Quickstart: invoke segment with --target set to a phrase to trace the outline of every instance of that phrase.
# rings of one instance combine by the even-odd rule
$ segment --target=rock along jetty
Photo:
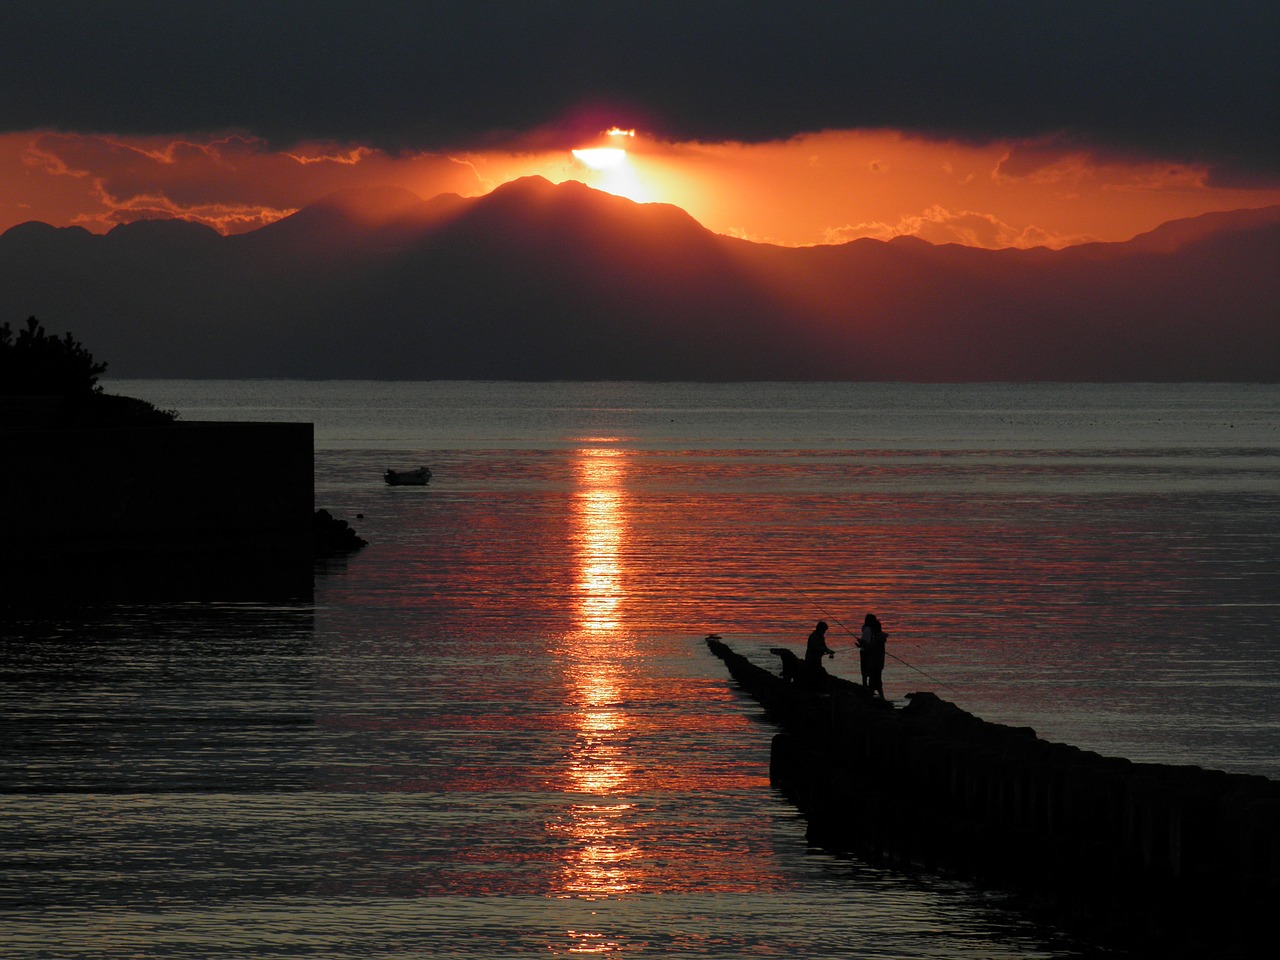
[[[760,703],[781,730],[772,740],[770,780],[806,817],[810,842],[906,870],[926,870],[965,878],[1019,895],[1034,913],[1087,937],[1124,949],[1166,957],[1267,956],[1278,940],[1271,913],[1280,902],[1280,781],[1184,766],[1137,763],[1039,739],[1031,728],[988,723],[929,693],[911,694],[903,709],[873,698],[858,685],[832,677],[786,680],[750,662],[714,636],[706,641],[742,689]]]

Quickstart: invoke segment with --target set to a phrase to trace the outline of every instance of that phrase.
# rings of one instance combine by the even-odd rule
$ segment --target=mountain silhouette
[[[0,308],[11,322],[36,315],[52,330],[69,329],[119,377],[250,377],[472,379],[1183,380],[1274,381],[1280,368],[1280,207],[1213,215],[1170,223],[1126,243],[1090,244],[1058,250],[987,250],[904,238],[802,248],[775,247],[712,234],[677,206],[637,203],[575,184],[526,177],[471,200],[448,194],[427,200],[399,188],[344,191],[252,233],[228,237],[186,221],[145,221],[117,227],[104,235],[28,222],[0,235]]]

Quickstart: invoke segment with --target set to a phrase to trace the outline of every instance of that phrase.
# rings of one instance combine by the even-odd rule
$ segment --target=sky
[[[347,186],[395,184],[427,198],[443,192],[476,197],[520,175],[573,179],[639,201],[678,204],[711,230],[756,241],[795,246],[907,235],[986,247],[1061,246],[1092,240],[1124,240],[1180,216],[1280,204],[1280,6],[1272,2],[840,2],[446,2],[133,2],[120,3],[8,0],[0,15],[0,230],[31,219],[100,232],[139,218],[179,216],[231,233],[253,230]]]

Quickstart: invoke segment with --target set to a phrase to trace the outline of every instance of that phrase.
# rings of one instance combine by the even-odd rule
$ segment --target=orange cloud
[[[919,140],[891,131],[830,131],[769,144],[688,144],[671,146],[662,162],[681,168],[684,187],[669,197],[715,231],[757,240],[792,245],[840,242],[861,237],[917,236],[932,242],[955,242],[988,247],[1064,246],[1091,240],[1127,240],[1166,221],[1217,210],[1265,206],[1280,202],[1280,190],[1214,189],[1201,169],[1149,160],[1097,157],[1069,145],[1046,142],[1007,142],[979,145]]]
[[[362,146],[313,145],[284,152],[272,150],[261,140],[233,135],[202,142],[189,138],[135,138],[38,133],[21,138],[17,151],[26,176],[19,182],[0,180],[0,197],[11,191],[20,195],[8,204],[14,210],[39,211],[42,198],[49,198],[55,211],[64,207],[70,193],[80,198],[77,213],[60,218],[95,230],[146,217],[180,217],[205,223],[224,233],[242,232],[272,222],[325,195],[347,187],[392,183],[424,191],[429,196],[447,191],[473,195],[485,191],[469,165],[436,154],[391,155]],[[0,139],[0,162],[15,151],[14,135]]]
[[[1013,226],[990,214],[967,210],[952,211],[940,205],[935,205],[922,213],[904,216],[896,223],[863,223],[828,229],[824,235],[824,242],[832,244],[863,238],[886,240],[901,236],[912,236],[934,244],[952,243],[994,249],[1010,247],[1027,248],[1037,246],[1058,248],[1089,241],[1090,237],[1057,235],[1032,224]]]

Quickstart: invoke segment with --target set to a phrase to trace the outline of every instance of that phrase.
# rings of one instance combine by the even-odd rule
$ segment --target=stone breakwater
[[[860,686],[834,678],[789,683],[738,654],[714,637],[707,642],[743,690],[759,702],[779,728],[771,749],[771,781],[807,818],[810,842],[907,870],[925,870],[962,877],[1019,895],[1034,913],[1111,945],[1160,956],[1258,956],[1258,946],[1277,942],[1270,913],[1280,901],[1280,781],[1184,766],[1134,763],[1039,739],[1032,729],[988,723],[929,693],[912,694],[901,710],[869,696]]]

